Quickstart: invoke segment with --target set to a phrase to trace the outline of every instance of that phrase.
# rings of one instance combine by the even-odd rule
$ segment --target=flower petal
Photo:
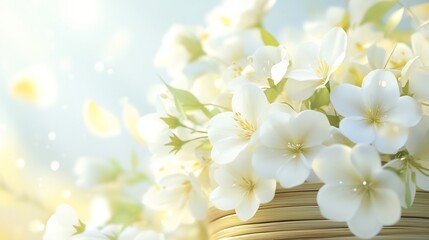
[[[189,207],[192,215],[195,219],[200,220],[204,219],[207,215],[208,204],[206,199],[204,195],[201,194],[194,190],[195,191],[191,191],[189,198]]]
[[[370,179],[377,172],[381,171],[381,161],[379,155],[373,147],[367,145],[359,144],[352,149],[351,156],[351,162],[355,168],[364,179]]]
[[[240,204],[235,208],[239,219],[243,220],[241,221],[246,221],[253,217],[257,211],[259,207],[259,203],[256,198],[253,194],[247,194],[242,200]]]
[[[236,137],[238,134],[239,130],[233,118],[234,113],[230,112],[225,112],[216,115],[210,120],[208,130],[208,136],[210,140],[212,143],[216,143],[218,141],[235,135]]]
[[[242,201],[244,197],[244,193],[235,188],[231,188],[217,187],[210,195],[210,200],[213,205],[217,208],[221,210],[230,210],[236,208]]]
[[[361,89],[353,85],[349,84],[341,84],[333,89],[330,96],[331,101],[336,111],[341,115],[345,117],[356,116],[363,116],[363,110],[365,109],[362,97]]]
[[[306,159],[294,158],[295,159],[290,159],[283,164],[281,168],[278,170],[276,175],[278,180],[282,187],[286,188],[290,188],[302,184],[308,177],[310,173],[310,169],[307,165],[305,161],[306,161]]]
[[[340,123],[340,129],[341,133],[352,141],[356,143],[360,143],[369,144],[373,142],[375,138],[375,132],[373,126],[369,125],[366,119],[358,118],[348,117],[350,118],[344,118]]]
[[[265,180],[261,179],[257,185],[254,191],[256,196],[259,201],[259,202],[264,203],[270,202],[274,197],[276,189],[276,181],[274,180]]]
[[[351,219],[356,212],[360,205],[361,199],[362,201],[362,196],[353,191],[353,187],[345,185],[325,185],[318,191],[317,198],[317,202],[320,208],[321,214],[326,218],[335,221],[347,221]]]
[[[260,176],[264,178],[275,178],[277,173],[289,158],[285,154],[284,150],[273,149],[261,146],[257,149],[253,155],[252,160],[252,165],[256,173]]]
[[[287,95],[293,100],[302,101],[309,98],[315,91],[317,88],[324,84],[320,79],[312,80],[299,81],[292,79],[288,79],[285,86]]]
[[[417,70],[413,73],[411,78],[410,81],[409,89],[412,94],[413,92],[413,97],[421,101],[425,102],[429,102],[429,73],[426,69],[426,71],[422,70],[418,69],[420,70]]]
[[[287,141],[291,139],[289,131],[289,123],[290,115],[286,113],[280,112],[276,112],[271,115],[262,125],[259,132],[260,141],[264,146],[272,148],[283,149],[286,145]]]
[[[380,223],[384,225],[392,225],[399,221],[401,217],[401,204],[398,195],[394,191],[386,189],[378,189],[372,192],[372,200],[373,208],[375,212],[375,216]]]
[[[408,96],[404,96],[399,98],[395,106],[392,110],[388,112],[386,118],[390,121],[401,124],[408,127],[414,126],[421,120],[422,116],[422,110],[420,105],[412,98]]]
[[[278,84],[284,77],[288,69],[289,65],[289,59],[285,59],[281,61],[273,66],[272,65],[271,72],[271,77],[274,81],[275,84]]]
[[[362,89],[363,99],[366,103],[368,107],[372,109],[379,108],[386,110],[393,108],[396,104],[397,101],[400,96],[399,88],[397,80],[395,76],[392,72],[385,70],[379,70],[381,69],[372,71],[366,75],[363,81],[362,85]]]
[[[213,146],[211,154],[213,161],[219,164],[223,164],[231,162],[235,160],[238,156],[238,155],[244,151],[248,145],[248,142],[244,139],[237,136],[233,136],[216,142]]]
[[[318,44],[311,42],[305,42],[305,43],[298,45],[293,52],[292,61],[294,68],[299,69],[306,69],[310,68],[311,69],[316,67],[317,61],[319,58],[320,47]]]
[[[325,115],[319,112],[311,110],[306,110],[299,113],[296,117],[291,119],[291,126],[290,130],[296,140],[301,139],[301,140],[305,147],[310,147],[320,145],[329,137],[330,125],[328,120]]]
[[[324,37],[320,49],[320,58],[326,62],[330,66],[331,72],[338,68],[343,61],[345,57],[346,50],[347,44],[347,35],[343,29],[339,27],[335,27],[328,32]]]
[[[339,184],[340,182],[344,184],[354,184],[359,177],[356,172],[352,164],[350,158],[351,150],[348,146],[336,144],[328,147],[321,151],[319,155],[315,158],[312,164],[313,169],[317,176],[324,182],[328,184]]]
[[[379,233],[383,226],[378,220],[370,203],[369,200],[364,199],[361,204],[355,215],[347,223],[349,228],[353,234],[360,238],[364,238],[366,239],[371,238],[375,236]]]
[[[373,178],[373,184],[374,188],[385,189],[389,189],[393,191],[399,196],[405,196],[404,187],[403,183],[399,177],[394,173],[390,171],[386,170],[384,170],[379,173]]]
[[[407,140],[409,131],[408,128],[402,126],[397,124],[389,123],[384,123],[384,124],[376,128],[376,135],[374,145],[379,152],[389,154],[394,154],[403,146],[404,146]]]
[[[289,76],[287,77],[301,82],[301,81],[314,80],[321,80],[322,78],[318,75],[316,73],[313,69],[294,69],[296,70],[292,70],[287,76]]]
[[[247,120],[251,123],[256,125],[258,119],[264,111],[268,108],[269,104],[267,99],[264,93],[257,85],[251,84],[246,84],[237,90],[232,99],[232,108],[234,112],[239,112]]]

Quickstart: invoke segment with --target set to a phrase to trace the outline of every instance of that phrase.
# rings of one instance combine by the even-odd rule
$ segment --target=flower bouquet
[[[154,177],[154,183],[143,197],[143,205],[156,211],[161,215],[162,231],[171,232],[183,225],[200,221],[208,223],[209,238],[258,239],[314,238],[356,236],[360,238],[372,238],[376,236],[419,237],[429,236],[429,205],[427,201],[429,186],[429,37],[426,5],[404,5],[399,1],[349,0],[346,7],[329,7],[324,18],[306,23],[302,29],[288,29],[275,37],[263,26],[263,18],[276,2],[272,0],[227,0],[209,13],[205,27],[173,26],[166,35],[155,60],[156,65],[165,69],[166,73],[161,79],[164,85],[156,102],[157,112],[141,117],[136,127],[152,155],[150,162]]]

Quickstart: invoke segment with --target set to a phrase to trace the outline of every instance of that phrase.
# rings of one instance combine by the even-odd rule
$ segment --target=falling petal
[[[83,115],[85,123],[90,132],[97,136],[102,137],[112,137],[118,135],[121,131],[118,119],[110,112],[92,100],[87,100],[83,107]]]

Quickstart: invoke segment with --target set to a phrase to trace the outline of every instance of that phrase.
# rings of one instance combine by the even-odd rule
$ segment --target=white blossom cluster
[[[263,25],[263,18],[275,4],[275,0],[226,0],[207,15],[207,24],[203,26],[173,26],[165,36],[154,63],[166,71],[165,88],[159,95],[156,102],[157,112],[141,117],[136,128],[152,154],[150,161],[156,182],[143,197],[143,204],[159,212],[162,217],[163,232],[171,232],[181,225],[205,219],[210,206],[223,210],[234,210],[243,222],[253,217],[261,204],[267,203],[274,199],[276,188],[291,188],[308,182],[324,184],[317,193],[317,201],[322,215],[327,219],[346,222],[351,232],[361,238],[375,237],[384,226],[396,224],[401,217],[401,210],[412,206],[417,189],[429,190],[429,77],[429,33],[426,22],[413,14],[414,6],[404,6],[399,1],[348,0],[347,8],[335,7],[328,8],[325,18],[307,23],[299,30],[285,30],[283,42],[271,34]],[[404,30],[397,26],[406,25],[408,19],[409,26]]]

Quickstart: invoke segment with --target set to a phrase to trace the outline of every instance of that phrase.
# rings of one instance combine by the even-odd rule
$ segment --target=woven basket
[[[275,199],[269,203],[261,205],[256,215],[247,222],[243,222],[238,219],[234,211],[222,211],[215,208],[210,208],[208,220],[208,228],[210,236],[210,240],[229,239],[254,240],[271,239],[357,239],[349,230],[345,222],[336,222],[324,219],[321,215],[316,200],[317,192],[321,185],[319,184],[304,184],[300,186],[290,189],[277,188]],[[418,191],[413,206],[409,209],[403,210],[400,222],[393,226],[385,226],[375,239],[429,239],[429,192]]]

